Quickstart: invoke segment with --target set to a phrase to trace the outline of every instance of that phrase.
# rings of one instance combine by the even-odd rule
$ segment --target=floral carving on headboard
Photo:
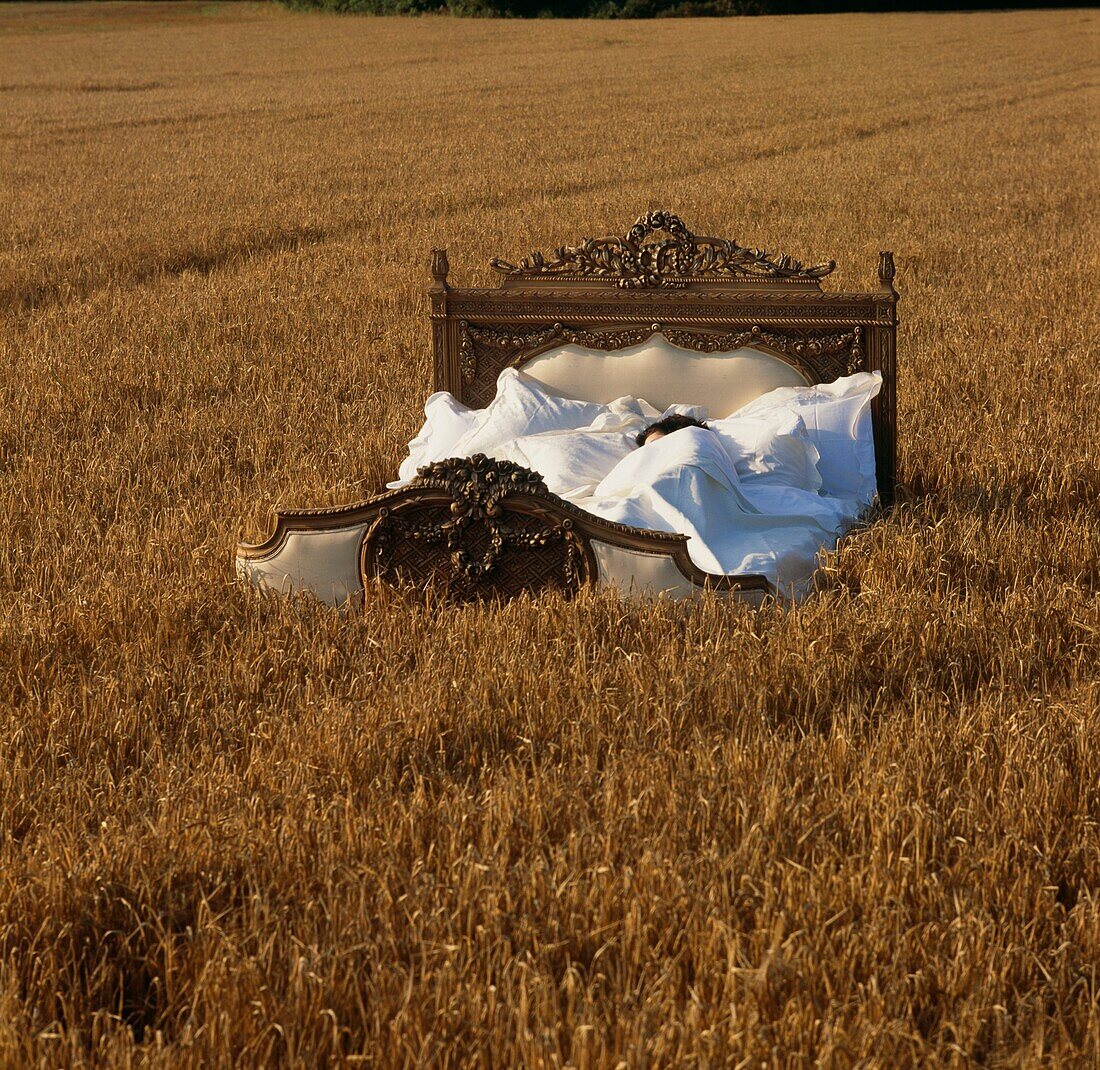
[[[739,278],[816,281],[833,271],[836,262],[807,266],[790,257],[741,246],[734,240],[695,236],[675,213],[654,210],[639,218],[626,235],[583,240],[579,246],[557,248],[550,259],[537,252],[515,264],[495,257],[490,266],[505,276],[526,278],[607,279],[624,288],[683,287],[691,280],[722,281]],[[649,236],[662,231],[669,237],[658,241],[645,241]]]
[[[674,345],[701,353],[731,352],[745,346],[766,348],[783,355],[818,383],[828,383],[866,368],[864,327],[857,325],[849,329],[791,327],[780,329],[757,325],[723,329],[670,326],[659,324],[587,328],[559,323],[526,329],[516,326],[501,328],[483,327],[461,320],[459,346],[462,379],[468,391],[467,400],[480,405],[491,401],[500,369],[507,366],[519,367],[548,346],[570,344],[606,351],[628,349],[659,333]],[[487,370],[478,387],[478,371],[483,365]]]

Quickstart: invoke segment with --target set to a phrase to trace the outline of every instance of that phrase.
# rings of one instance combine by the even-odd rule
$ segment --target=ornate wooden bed
[[[895,482],[895,406],[896,294],[892,253],[880,253],[876,288],[867,292],[828,292],[819,283],[836,264],[808,265],[721,239],[694,235],[671,213],[656,210],[639,219],[626,235],[591,240],[512,263],[496,258],[491,265],[504,277],[496,288],[453,288],[445,249],[432,251],[430,293],[435,387],[478,409],[493,400],[497,376],[506,366],[520,367],[559,394],[601,403],[626,394],[644,397],[660,409],[676,401],[707,405],[712,415],[724,415],[774,386],[825,383],[858,370],[881,370],[884,386],[872,404],[878,490],[883,507],[892,504]],[[685,596],[708,587],[758,601],[770,588],[764,576],[708,576],[690,562],[686,537],[627,527],[593,516],[550,492],[538,474],[512,463],[478,457],[446,459],[421,469],[411,486],[344,507],[279,511],[272,535],[261,544],[237,546],[239,575],[269,590],[308,590],[331,604],[359,601],[374,579],[438,585],[455,599],[470,600],[557,588],[569,595],[585,584],[607,583],[625,591]]]

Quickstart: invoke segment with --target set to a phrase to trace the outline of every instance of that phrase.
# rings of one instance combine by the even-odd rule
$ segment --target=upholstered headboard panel
[[[445,249],[433,252],[431,297],[435,389],[448,390],[468,405],[481,408],[492,400],[500,370],[517,365],[557,391],[588,400],[608,401],[628,393],[661,408],[675,401],[705,405],[712,416],[723,416],[774,386],[827,382],[859,370],[882,371],[884,388],[872,404],[879,492],[883,503],[892,503],[896,474],[895,362],[897,301],[892,253],[879,254],[877,289],[865,292],[824,291],[819,282],[835,265],[805,266],[793,259],[743,247],[730,240],[695,236],[670,212],[652,212],[639,219],[625,236],[585,240],[579,246],[558,248],[550,258],[537,253],[517,264],[495,259],[492,266],[505,277],[493,288],[452,288]],[[646,240],[660,230],[669,236],[659,241]]]
[[[676,402],[705,406],[711,418],[724,417],[756,397],[776,387],[805,385],[812,380],[788,361],[758,349],[742,347],[733,351],[702,353],[674,345],[661,334],[655,334],[646,341],[620,350],[602,350],[574,344],[556,347],[519,365],[523,370],[563,396],[604,403],[626,395],[642,397],[660,410]]]

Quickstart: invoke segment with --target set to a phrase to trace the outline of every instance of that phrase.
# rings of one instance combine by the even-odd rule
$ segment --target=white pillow
[[[703,422],[707,421],[707,408],[703,406],[692,405],[683,403],[673,403],[661,414],[660,418],[664,418],[672,415],[680,415]]]
[[[478,453],[494,456],[496,449],[514,439],[547,431],[584,428],[597,418],[605,408],[599,404],[568,399],[552,394],[537,380],[513,368],[503,370],[497,380],[497,391],[493,401],[477,415],[476,424],[452,446],[453,455],[468,457]]]
[[[431,394],[424,405],[425,421],[417,435],[409,444],[409,455],[400,463],[398,480],[386,484],[389,489],[396,489],[403,486],[415,477],[420,467],[453,455],[453,448],[456,442],[474,426],[479,413],[459,402],[448,392],[438,392]]]
[[[705,407],[679,403],[673,404],[661,412],[644,399],[625,396],[609,403],[601,414],[587,430],[631,430],[635,435],[652,424],[672,415],[682,415],[700,421],[706,421],[707,411]]]
[[[737,417],[771,418],[788,412],[802,416],[809,438],[819,453],[817,466],[822,478],[821,493],[832,496],[854,498],[863,506],[873,501],[877,488],[873,433],[869,404],[883,386],[881,372],[859,373],[838,379],[834,383],[803,387],[782,387],[764,394],[732,414]]]
[[[498,448],[494,455],[523,465],[541,474],[551,492],[561,495],[572,492],[590,493],[621,460],[635,450],[634,434],[622,431],[594,431],[589,428],[575,431],[558,431],[520,437]]]
[[[708,425],[722,442],[734,463],[738,475],[744,483],[755,483],[791,487],[816,492],[822,487],[822,477],[818,469],[819,453],[809,436],[803,419],[797,412],[783,411],[768,417],[734,415],[723,420],[713,421]]]
[[[645,400],[628,396],[624,396],[609,403],[595,420],[585,429],[589,431],[621,431],[636,434],[651,423],[660,418],[662,414]]]

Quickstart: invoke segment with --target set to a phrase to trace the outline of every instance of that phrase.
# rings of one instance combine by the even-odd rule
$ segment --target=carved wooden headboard
[[[676,215],[656,210],[640,218],[625,236],[583,240],[578,246],[557,248],[550,258],[537,253],[515,264],[496,258],[491,265],[504,277],[496,288],[452,288],[446,250],[433,250],[430,296],[433,329],[435,390],[448,390],[468,405],[481,408],[492,400],[499,371],[508,366],[520,366],[553,349],[569,345],[607,351],[625,350],[658,336],[683,350],[726,357],[746,347],[785,362],[809,383],[825,383],[858,370],[881,370],[884,388],[872,404],[879,492],[884,506],[892,503],[896,477],[896,294],[892,253],[880,253],[875,290],[855,293],[822,290],[819,280],[834,270],[834,262],[808,267],[793,259],[743,247],[735,241],[693,235]],[[647,241],[661,231],[666,238]]]

